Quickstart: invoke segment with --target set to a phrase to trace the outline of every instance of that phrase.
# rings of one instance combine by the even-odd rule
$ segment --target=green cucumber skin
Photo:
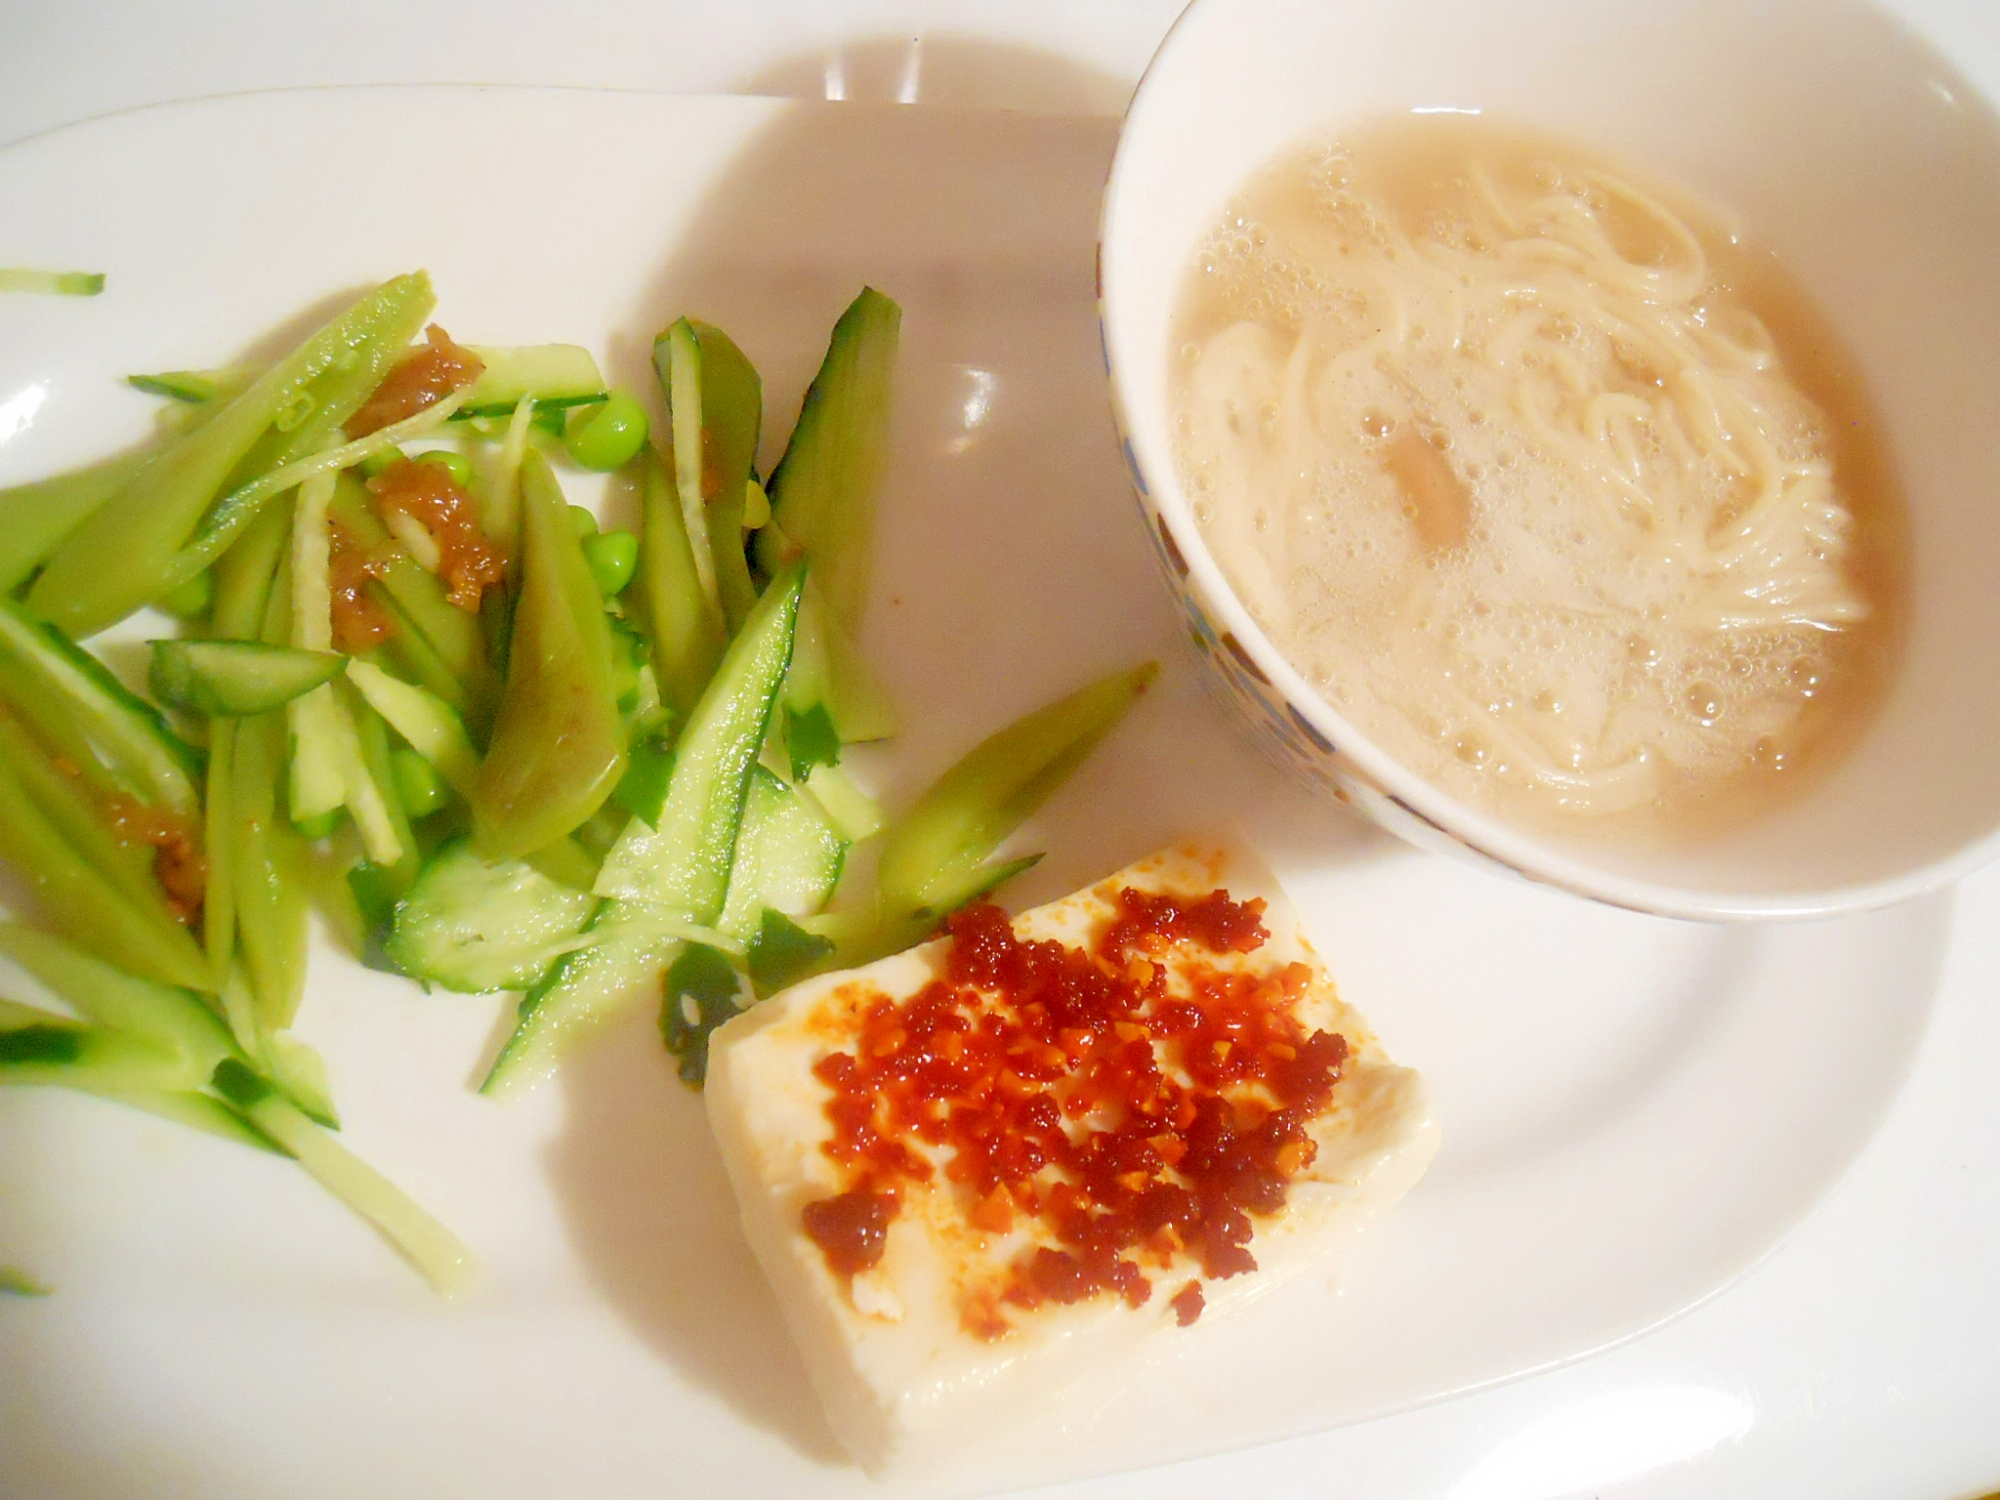
[[[680,734],[668,794],[655,829],[630,825],[606,860],[596,887],[599,895],[658,904],[688,922],[712,926],[723,909],[752,770],[763,744],[789,662],[805,572],[797,563],[769,586],[723,659]]]
[[[184,815],[193,815],[199,806],[194,784],[204,771],[204,757],[171,729],[158,709],[127,689],[98,661],[55,626],[16,601],[0,598],[0,652],[34,690],[38,703],[18,702],[15,706],[29,718],[43,718],[44,712],[62,714],[99,744],[133,790]]]
[[[408,976],[466,994],[526,990],[538,984],[576,936],[586,928],[599,907],[598,899],[547,878],[522,860],[491,862],[479,858],[461,838],[442,847],[423,868],[409,893],[399,903],[383,950]]]
[[[473,384],[464,404],[454,415],[454,420],[510,415],[523,399],[533,398],[538,409],[561,409],[604,401],[609,391],[592,354],[581,346],[561,344],[508,347],[465,346],[486,367]]]
[[[716,929],[748,946],[758,935],[764,911],[773,909],[788,918],[817,913],[826,903],[838,883],[850,844],[803,796],[761,765],[754,767],[731,872],[727,899]]]
[[[1159,668],[1151,662],[1098,680],[1012,723],[980,743],[936,781],[889,833],[882,848],[877,877],[879,891],[891,912],[941,916],[994,883],[982,861],[1077,767],[1151,683]]]
[[[757,533],[757,560],[767,573],[776,573],[788,560],[787,547],[798,548],[813,559],[816,581],[839,626],[856,631],[865,610],[871,570],[875,499],[886,464],[892,377],[899,343],[901,310],[895,302],[872,288],[864,288],[835,323],[822,364],[807,393],[788,445],[768,484],[773,526]]]
[[[660,980],[686,943],[659,930],[655,913],[637,903],[606,902],[590,932],[595,942],[564,957],[543,981],[522,999],[515,1028],[478,1089],[487,1096],[512,1095],[548,1077],[568,1047],[633,1005],[658,998]]]
[[[328,682],[345,671],[346,659],[338,654],[247,641],[155,640],[148,682],[155,695],[168,704],[213,717],[239,717],[270,712]]]

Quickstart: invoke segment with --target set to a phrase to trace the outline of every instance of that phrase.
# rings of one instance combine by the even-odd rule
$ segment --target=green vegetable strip
[[[80,856],[130,900],[144,906],[160,906],[161,891],[152,874],[150,849],[121,844],[114,834],[100,805],[82,781],[62,774],[12,715],[0,708],[0,757],[16,775],[30,798]]]
[[[126,376],[126,383],[136,389],[188,404],[200,405],[235,396],[247,388],[256,375],[254,370],[239,365],[206,371],[170,371]]]
[[[216,983],[194,938],[158,908],[133,901],[90,866],[39,811],[14,773],[0,762],[0,857],[13,866],[17,876],[34,890],[52,924],[88,948],[143,976],[193,989],[212,990]]]
[[[9,292],[72,296],[97,296],[103,291],[106,279],[103,273],[59,272],[27,268],[0,268],[0,293]]]
[[[203,941],[210,968],[216,975],[227,975],[236,949],[236,889],[234,850],[235,806],[234,802],[235,750],[238,726],[235,720],[217,720],[212,724],[203,841],[209,868],[203,904]]]
[[[690,470],[704,506],[716,596],[731,633],[740,627],[757,600],[743,548],[745,496],[761,431],[762,387],[757,371],[722,330],[701,322],[683,318],[654,343],[654,367],[669,398],[678,488],[687,496]],[[693,462],[687,457],[688,424],[683,413],[691,362],[698,420],[692,424]],[[676,350],[691,341],[694,357]]]
[[[654,903],[686,921],[712,926],[722,910],[751,771],[758,758],[790,656],[797,611],[806,571],[797,563],[769,586],[727,653],[677,739],[675,765],[656,828],[633,821],[607,859],[596,886],[598,895]]]
[[[641,543],[640,584],[653,651],[652,665],[662,698],[679,716],[688,713],[699,699],[727,645],[724,618],[701,587],[674,480],[661,463],[651,457],[645,462]]]
[[[594,944],[565,956],[547,980],[523,997],[517,1024],[479,1089],[491,1097],[515,1094],[548,1077],[566,1048],[638,1002],[658,1001],[661,977],[685,945],[659,928],[656,913],[635,903],[608,902],[589,932]]]
[[[64,1086],[89,1091],[174,1091],[199,1086],[206,1079],[190,1073],[185,1061],[138,1040],[102,1029],[82,1027],[51,1015],[42,1024],[0,1029],[0,1086]]]
[[[847,839],[857,842],[881,831],[884,821],[879,804],[859,788],[841,767],[834,765],[821,765],[813,767],[803,784],[803,789]]]
[[[858,629],[865,610],[872,560],[875,499],[886,462],[892,375],[899,343],[901,312],[894,300],[865,287],[836,322],[823,363],[809,388],[787,449],[767,484],[774,525],[757,534],[758,558],[767,572],[775,573],[797,547],[812,557],[815,577],[836,622],[850,631]]]
[[[105,1099],[141,1110],[174,1123],[266,1152],[285,1154],[266,1136],[225,1103],[206,1094],[195,1092],[170,1092],[89,1089],[84,1091]]]
[[[349,682],[378,714],[462,796],[470,797],[478,775],[479,759],[458,715],[440,698],[422,688],[401,681],[368,662],[355,659],[349,666]]]
[[[39,1298],[52,1295],[53,1289],[32,1277],[17,1267],[0,1265],[0,1294],[31,1298]]]
[[[143,452],[122,455],[52,478],[0,489],[0,593],[12,593],[44,563],[60,544],[129,480],[145,462],[147,455]]]
[[[56,937],[15,922],[0,922],[0,950],[93,1024],[136,1037],[167,1054],[185,1059],[195,1072],[194,1084],[205,1084],[217,1063],[235,1051],[227,1028],[208,1005],[188,990],[163,985],[129,974]]]
[[[427,278],[420,273],[389,283],[363,296],[204,424],[165,447],[57,550],[29,595],[36,609],[72,633],[89,634],[156,598],[212,561],[220,546],[195,566],[176,573],[176,563],[230,476],[272,425],[323,377],[362,376],[386,367],[428,314],[433,302]]]
[[[796,711],[806,712],[816,705],[826,708],[842,744],[878,740],[899,732],[899,716],[893,702],[855,646],[849,633],[835,620],[815,581],[809,581],[801,607],[793,669],[787,678],[786,703]]]
[[[67,717],[91,742],[116,779],[141,800],[190,817],[199,811],[194,779],[201,758],[169,729],[157,709],[128,691],[97,661],[15,601],[0,598],[0,658],[12,669],[10,685],[23,690],[13,705],[39,730],[47,731],[53,720]]]
[[[941,916],[992,883],[984,859],[1074,770],[1154,679],[1158,664],[1148,663],[1100,680],[1013,723],[978,745],[933,785],[887,836],[881,854],[876,881],[890,911]]]
[[[529,453],[521,469],[521,585],[514,604],[508,674],[489,748],[471,799],[475,847],[485,859],[520,858],[568,834],[595,813],[616,786],[626,764],[626,738],[612,675],[612,641],[601,599],[558,484],[540,454]]]
[[[498,469],[481,522],[483,532],[511,558],[518,558],[520,535],[520,470],[529,449],[528,440],[536,409],[536,403],[531,398],[520,401],[510,418],[500,451]]]
[[[683,317],[663,335],[666,359],[656,342],[655,363],[665,365],[663,384],[668,394],[675,486],[698,585],[708,606],[721,613],[715,565],[705,504],[701,350],[690,323]]]
[[[325,684],[285,705],[292,740],[288,810],[295,825],[323,816],[344,804],[349,790],[340,731],[352,741],[352,725],[343,725],[331,684]],[[335,489],[335,475],[328,473],[307,480],[297,489],[291,536],[292,611],[291,644],[305,650],[326,651],[332,648],[332,605],[329,574],[328,507]]]
[[[291,543],[293,621],[290,642],[296,648],[321,652],[333,650],[332,607],[330,580],[329,506],[336,488],[336,473],[325,473],[301,483],[296,494]]]
[[[265,1036],[260,1060],[269,1079],[310,1118],[330,1129],[339,1129],[339,1123],[330,1095],[327,1069],[324,1060],[315,1049],[285,1033],[275,1031]]]
[[[382,719],[345,683],[337,687],[343,723],[351,727],[355,753],[350,765],[350,786],[348,804],[369,854],[369,862],[382,869],[397,869],[399,884],[414,878],[418,861],[415,840],[399,800],[395,795],[388,734]]]
[[[458,710],[466,705],[466,693],[463,684],[449,669],[436,651],[392,597],[371,581],[368,591],[374,601],[396,625],[395,632],[365,659],[401,678],[415,683]]]
[[[218,1071],[216,1085],[254,1125],[291,1154],[323,1186],[378,1229],[440,1293],[448,1297],[463,1289],[475,1267],[471,1254],[457,1238],[380,1173],[349,1152],[295,1106],[240,1066],[227,1065]]]
[[[232,782],[233,823],[229,851],[235,888],[237,939],[256,1000],[256,1019],[260,1032],[288,1026],[303,995],[306,937],[303,902],[290,887],[283,861],[278,797],[284,726],[282,715],[264,715],[238,722]]]

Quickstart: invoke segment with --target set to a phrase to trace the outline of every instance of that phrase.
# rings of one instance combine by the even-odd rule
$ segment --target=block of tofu
[[[713,1036],[706,1103],[750,1244],[777,1297],[837,1436],[870,1473],[921,1471],[965,1439],[1054,1409],[1066,1384],[1156,1358],[1196,1319],[1221,1317],[1294,1272],[1326,1263],[1348,1237],[1417,1182],[1438,1144],[1421,1078],[1385,1057],[1361,1018],[1340,1000],[1270,871],[1236,839],[1170,847],[1080,892],[1009,921],[992,906],[955,917],[951,935],[864,968],[814,978],[737,1016]]]

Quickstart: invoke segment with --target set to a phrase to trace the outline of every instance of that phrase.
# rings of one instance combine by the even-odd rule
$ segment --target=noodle
[[[1887,478],[1835,460],[1854,443],[1795,382],[1773,329],[1736,290],[1748,252],[1629,178],[1567,149],[1470,121],[1409,120],[1289,157],[1253,186],[1205,242],[1178,320],[1174,402],[1178,456],[1198,520],[1226,573],[1282,650],[1385,749],[1464,800],[1536,823],[1645,814],[1663,822],[1757,772],[1794,769],[1841,715],[1857,717],[1893,652],[1885,545],[1856,515],[1890,511]]]

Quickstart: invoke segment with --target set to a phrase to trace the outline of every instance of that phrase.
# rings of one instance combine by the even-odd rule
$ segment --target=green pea
[[[358,467],[364,479],[368,479],[376,477],[389,468],[406,460],[406,455],[398,448],[392,445],[363,459]]]
[[[451,449],[439,449],[425,452],[419,456],[417,462],[435,464],[446,469],[454,484],[462,488],[469,487],[473,477],[472,464],[464,454]]]
[[[329,837],[338,829],[344,817],[345,808],[337,807],[295,823],[296,830],[308,840],[315,841]]]
[[[159,607],[172,616],[184,620],[193,620],[206,615],[211,606],[214,594],[213,574],[205,570],[171,590],[158,601]]]
[[[636,456],[647,440],[648,423],[644,407],[636,397],[623,390],[613,390],[605,401],[579,411],[568,423],[563,446],[572,460],[585,469],[608,472],[619,468]]]
[[[391,771],[397,796],[407,814],[414,818],[422,817],[443,808],[448,796],[448,789],[442,778],[427,760],[408,747],[396,747],[391,754]]]
[[[607,597],[615,597],[632,582],[638,559],[638,538],[632,533],[621,529],[584,537],[583,548],[593,576],[601,593]]]
[[[577,537],[587,539],[595,535],[599,529],[595,516],[586,508],[575,504],[568,507],[571,524]]]

